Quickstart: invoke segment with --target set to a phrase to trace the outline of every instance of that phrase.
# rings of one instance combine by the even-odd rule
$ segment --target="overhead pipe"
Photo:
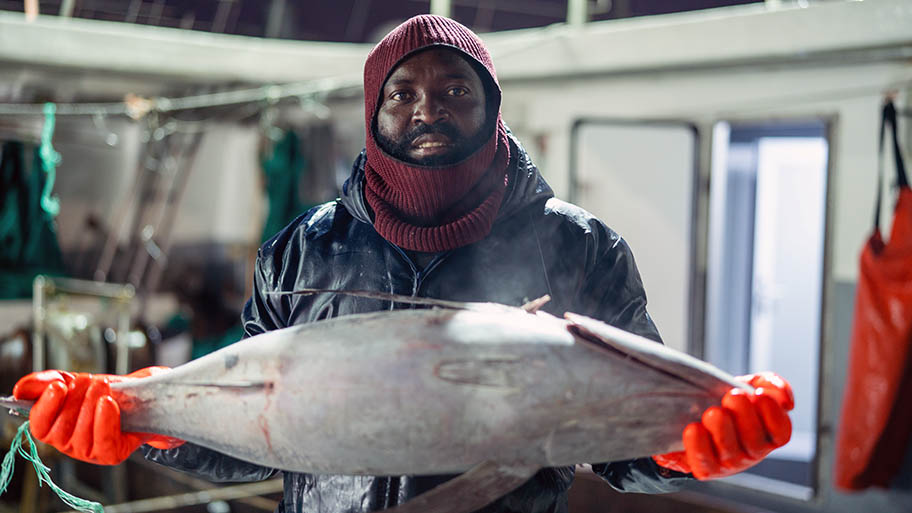
[[[581,26],[588,21],[588,6],[587,4],[588,0],[569,0],[567,10],[567,23],[572,26]]]

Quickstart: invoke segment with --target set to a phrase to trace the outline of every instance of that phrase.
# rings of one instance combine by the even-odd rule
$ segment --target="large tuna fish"
[[[748,387],[703,361],[592,319],[569,313],[563,319],[529,308],[427,301],[455,308],[397,310],[347,316],[281,329],[252,337],[159,375],[112,385],[120,394],[124,430],[157,433],[178,437],[241,459],[284,470],[311,473],[386,475],[466,473],[397,508],[400,512],[473,511],[517,487],[541,467],[622,460],[679,450],[682,429],[733,387]]]

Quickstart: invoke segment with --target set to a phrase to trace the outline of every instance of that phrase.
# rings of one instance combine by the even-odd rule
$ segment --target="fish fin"
[[[729,374],[704,361],[646,338],[620,329],[600,321],[576,314],[568,312],[563,315],[570,324],[569,327],[586,346],[601,351],[612,352],[637,361],[643,365],[699,388],[721,396],[730,388],[753,389]]]
[[[535,313],[542,307],[551,300],[551,296],[547,294],[536,299],[530,301],[522,305],[520,308],[525,311],[529,313]]]
[[[398,506],[384,510],[385,513],[467,513],[478,510],[505,495],[523,484],[536,473],[539,467],[530,467],[501,465],[487,461],[474,467],[465,473],[434,488]]]

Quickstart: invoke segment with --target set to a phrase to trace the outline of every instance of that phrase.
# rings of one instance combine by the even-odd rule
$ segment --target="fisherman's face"
[[[376,137],[378,145],[388,154],[404,162],[425,166],[443,166],[453,164],[466,158],[486,141],[489,135],[484,132],[486,117],[486,97],[482,81],[471,65],[454,51],[445,49],[433,49],[423,51],[405,60],[396,67],[384,85],[377,114]]]

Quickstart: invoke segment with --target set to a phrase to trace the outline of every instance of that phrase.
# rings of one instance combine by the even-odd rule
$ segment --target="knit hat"
[[[506,187],[506,169],[509,159],[509,147],[505,128],[500,117],[500,90],[491,58],[480,38],[463,25],[447,18],[431,15],[422,15],[411,18],[389,33],[367,56],[364,73],[366,148],[367,152],[365,197],[374,212],[374,228],[387,240],[405,249],[426,252],[445,251],[477,242],[489,233],[503,198]],[[375,135],[377,113],[384,83],[398,65],[416,53],[431,47],[445,47],[457,52],[470,63],[486,86],[489,121],[484,128],[490,132],[485,142],[466,158],[454,164],[442,166],[425,166],[404,162],[390,155],[378,146]]]

